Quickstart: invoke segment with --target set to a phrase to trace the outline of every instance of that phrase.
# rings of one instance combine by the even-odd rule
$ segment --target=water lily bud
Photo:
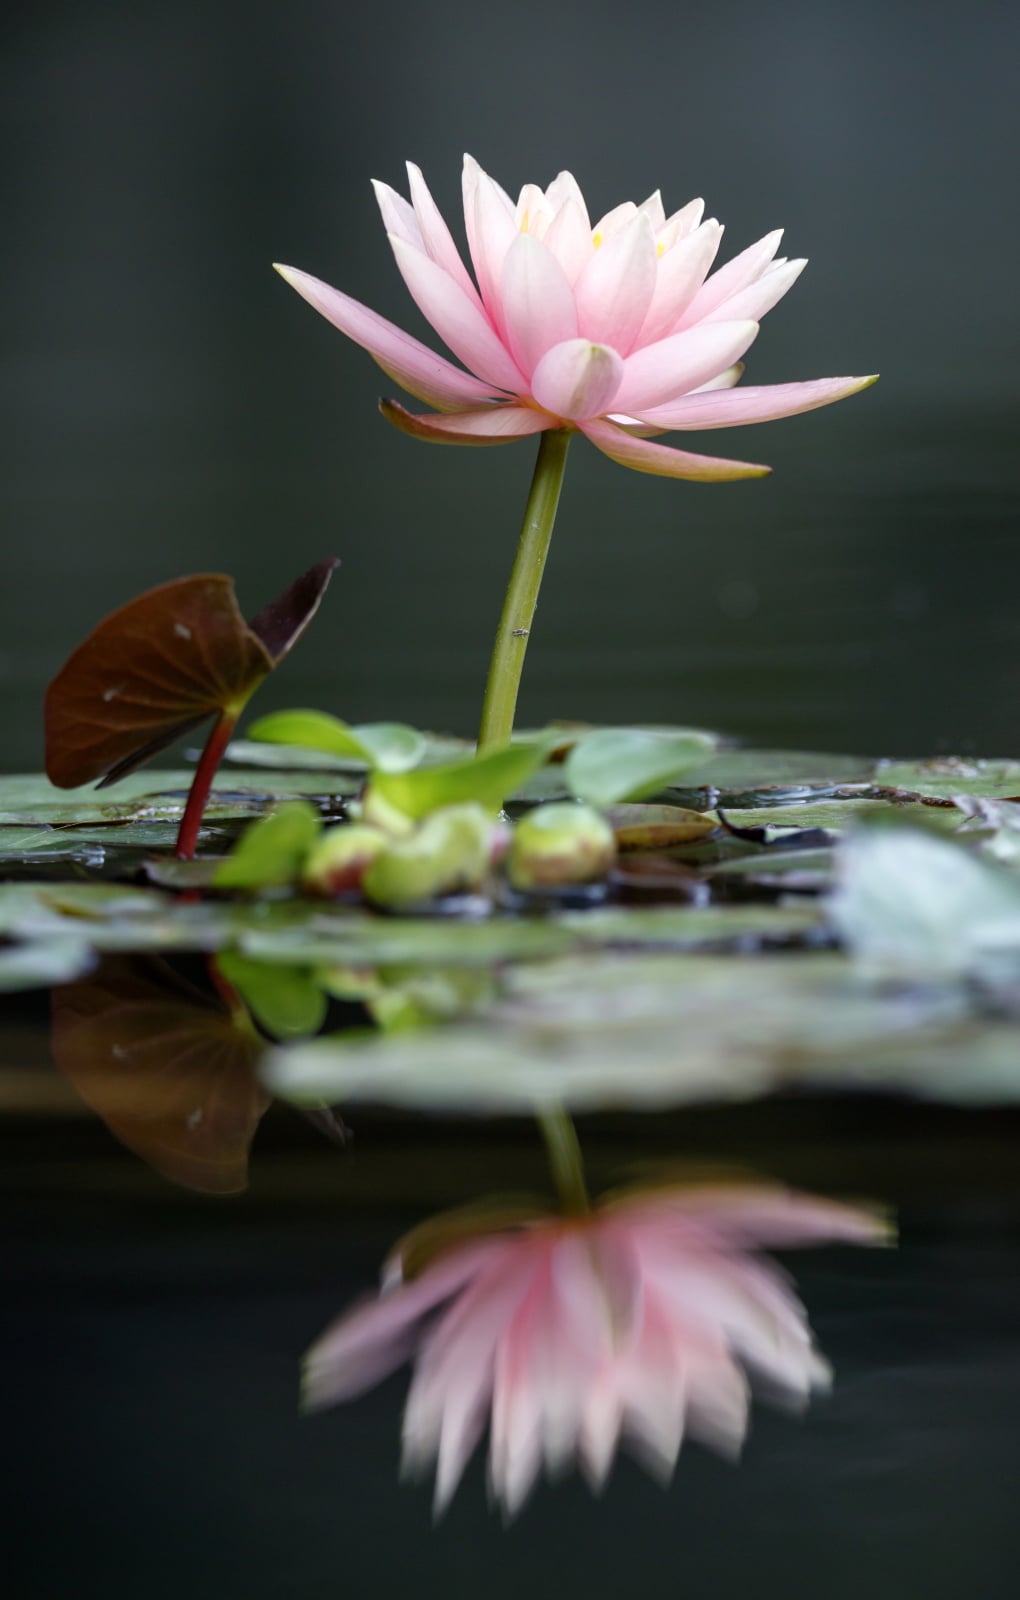
[[[372,861],[362,883],[365,895],[377,905],[399,910],[423,903],[441,895],[480,887],[488,872],[494,823],[483,807],[472,802],[439,809],[426,818],[410,838],[390,839],[385,849]]]
[[[414,833],[416,825],[414,819],[401,810],[381,794],[370,784],[363,794],[361,802],[361,814],[365,822],[384,831],[388,836],[409,837]]]
[[[556,802],[537,807],[522,818],[515,828],[508,861],[508,877],[513,887],[519,890],[556,887],[598,881],[608,874],[617,858],[613,830],[602,815],[589,806],[570,802]]]
[[[307,858],[302,873],[302,886],[308,894],[331,897],[360,891],[367,866],[389,845],[388,837],[381,829],[365,824],[339,824],[326,830]]]

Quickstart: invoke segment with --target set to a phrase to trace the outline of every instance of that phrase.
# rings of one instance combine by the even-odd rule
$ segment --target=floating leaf
[[[426,737],[417,730],[401,723],[375,723],[352,727],[336,718],[313,710],[296,710],[272,713],[256,721],[248,730],[251,741],[293,746],[326,754],[359,767],[373,768],[386,772],[401,772],[413,768],[422,760],[427,748]]]
[[[218,865],[212,881],[217,888],[259,889],[292,885],[300,879],[304,864],[321,831],[321,818],[313,806],[302,800],[292,800],[250,825],[242,835],[232,855]]]
[[[1020,799],[1020,762],[1012,760],[968,759],[947,757],[914,762],[882,761],[877,764],[874,775],[876,784],[910,794],[951,801],[958,795],[996,799]]]
[[[105,618],[69,658],[50,685],[46,698],[46,771],[58,788],[72,788],[100,779],[104,785],[119,779],[215,714],[235,719],[259,683],[290,650],[315,614],[337,561],[331,558],[312,568],[249,624],[240,613],[231,577],[219,573],[189,576],[149,590]]]
[[[670,805],[620,804],[609,807],[606,817],[615,832],[618,848],[622,851],[664,850],[702,838],[715,831],[719,825],[717,819],[713,816]]]
[[[280,745],[244,738],[230,741],[224,761],[244,767],[269,768],[275,774],[288,771],[308,773],[323,772],[361,775],[368,763],[348,755],[331,755],[323,750],[294,745]],[[451,735],[412,730],[425,743],[421,760],[433,763],[449,761],[470,753],[475,748],[471,741]],[[365,727],[403,727],[403,724],[357,725],[352,731],[361,734]]]
[[[11,826],[81,827],[110,826],[124,822],[152,823],[180,821],[195,770],[185,768],[132,774],[121,782],[115,795],[88,788],[62,792],[41,775],[0,777],[0,828]],[[361,781],[338,774],[323,775],[285,771],[237,770],[217,776],[205,812],[206,821],[252,817],[281,799],[297,794],[312,796],[328,807],[358,791]]]
[[[0,992],[14,992],[67,983],[81,977],[94,966],[96,958],[94,950],[88,940],[70,934],[20,944],[0,945]]]
[[[370,793],[409,819],[420,820],[441,807],[473,801],[494,812],[546,761],[548,748],[544,741],[533,744],[516,744],[484,754],[402,773],[380,772],[373,776]]]
[[[57,1065],[118,1140],[175,1183],[209,1194],[234,1194],[246,1186],[249,1146],[269,1100],[253,1071],[263,1043],[242,1013],[231,1014],[216,997],[186,982],[162,961],[109,959],[91,979],[54,991],[52,1049]]]
[[[567,756],[564,775],[567,786],[573,794],[597,807],[608,807],[625,800],[638,800],[660,791],[687,770],[705,762],[716,745],[711,736],[696,731],[661,734],[639,729],[620,728],[597,730],[580,738]]]
[[[674,785],[676,802],[704,811],[721,803],[726,807],[767,805],[829,795],[842,790],[866,789],[875,773],[875,762],[870,758],[815,752],[744,748],[721,751],[705,764],[684,774],[682,784]]]
[[[845,840],[837,856],[837,886],[827,908],[833,924],[855,955],[874,970],[918,973],[927,976],[996,975],[1004,962],[1020,971],[1020,887],[1015,874],[966,851],[962,846],[919,831],[895,828],[862,829]]]

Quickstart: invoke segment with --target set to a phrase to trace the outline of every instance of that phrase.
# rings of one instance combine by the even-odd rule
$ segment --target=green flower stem
[[[585,1215],[590,1209],[584,1174],[583,1160],[573,1120],[560,1108],[537,1112],[537,1121],[545,1142],[551,1171],[564,1212],[573,1215]]]
[[[507,744],[511,737],[522,670],[553,529],[563,478],[571,430],[559,429],[542,432],[517,553],[506,594],[491,657],[478,738],[478,753]]]
[[[222,711],[212,729],[195,772],[176,840],[175,855],[178,859],[189,860],[193,858],[204,811],[215,775],[238,720],[239,712],[233,709]]]

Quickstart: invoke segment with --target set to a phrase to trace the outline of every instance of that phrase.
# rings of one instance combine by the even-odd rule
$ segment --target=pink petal
[[[478,300],[478,292],[466,268],[448,227],[435,202],[420,170],[415,164],[407,162],[407,170],[412,204],[426,253],[455,280],[469,297]]]
[[[667,248],[671,248],[677,240],[695,231],[701,223],[704,214],[705,202],[700,198],[696,198],[674,213],[664,222],[657,235],[657,242]]]
[[[532,408],[506,404],[473,411],[433,415],[413,414],[393,400],[382,400],[379,407],[385,418],[401,431],[417,439],[432,443],[482,446],[508,443],[554,426],[554,420],[547,415]]]
[[[518,230],[529,233],[541,238],[544,231],[543,218],[547,222],[549,218],[549,208],[544,191],[537,185],[529,183],[522,187],[515,208],[515,224]]]
[[[632,202],[628,201],[622,203],[607,213],[594,225],[593,235],[600,245],[628,224],[637,213],[637,206]]]
[[[442,410],[453,410],[482,401],[502,398],[499,391],[457,368],[450,362],[364,305],[312,276],[293,268],[277,265],[276,271],[311,305],[344,334],[369,352],[386,373],[417,398]]]
[[[641,421],[665,430],[709,429],[743,425],[791,416],[830,404],[861,391],[877,381],[877,374],[866,377],[841,377],[794,383],[736,388],[718,388],[684,396],[669,404],[643,412]]]
[[[601,1223],[591,1231],[568,1233],[557,1245],[552,1257],[552,1277],[561,1315],[571,1329],[575,1347],[597,1359],[613,1358],[617,1349],[632,1342],[640,1321],[642,1295],[639,1262],[629,1230]]]
[[[748,1428],[749,1388],[746,1378],[721,1343],[700,1350],[693,1342],[685,1344],[686,1424],[688,1434],[723,1455],[736,1457],[739,1453]]]
[[[388,185],[378,180],[371,180],[386,232],[401,238],[418,249],[424,248],[421,231],[413,209],[407,201]]]
[[[783,230],[773,232],[750,246],[727,263],[709,278],[685,313],[680,324],[681,329],[691,326],[710,314],[726,300],[762,276],[777,253]]]
[[[548,1268],[544,1267],[534,1280],[524,1301],[520,1304],[504,1334],[496,1356],[490,1446],[489,1471],[493,1494],[501,1501],[508,1516],[513,1516],[520,1508],[542,1465],[541,1400],[536,1390],[531,1366],[536,1328],[543,1302],[549,1291]]]
[[[554,416],[573,421],[599,416],[608,408],[619,386],[624,370],[624,363],[614,350],[584,339],[573,339],[553,348],[545,355],[533,374],[531,388],[535,402]]]
[[[398,237],[389,236],[399,269],[416,304],[455,355],[484,381],[514,392],[521,392],[526,386],[511,357],[482,311],[445,270]]]
[[[687,237],[680,240],[664,253],[658,263],[658,271],[652,299],[637,341],[642,346],[662,339],[672,331],[682,313],[703,283],[718,250],[723,231],[722,225],[712,218]]]
[[[473,1450],[483,1432],[493,1390],[495,1357],[499,1342],[534,1276],[535,1261],[514,1242],[503,1257],[475,1280],[433,1330],[418,1365],[405,1413],[404,1432],[404,1463],[412,1468],[422,1466],[437,1455],[434,1513],[440,1515],[451,1498]]]
[[[888,1226],[876,1212],[772,1185],[709,1185],[661,1191],[642,1199],[622,1201],[618,1214],[643,1229],[653,1216],[663,1220],[672,1219],[678,1226],[695,1225],[701,1238],[708,1236],[737,1245],[771,1245],[786,1248],[823,1242],[882,1243],[888,1239]]]
[[[745,362],[736,362],[719,375],[691,392],[699,394],[719,389],[728,389],[734,387],[740,380],[746,369]]]
[[[758,333],[758,324],[751,321],[715,323],[704,327],[695,327],[635,351],[627,359],[613,409],[637,416],[673,400],[717,376],[743,355]]]
[[[527,234],[518,234],[507,252],[503,266],[500,293],[504,323],[511,351],[522,372],[529,377],[549,349],[577,336],[578,322],[572,290],[562,268],[543,243]]]
[[[573,175],[568,171],[561,171],[548,187],[546,191],[546,200],[554,212],[559,211],[565,203],[572,202],[582,215],[590,238],[591,228],[587,207],[581,189]]]
[[[653,1296],[646,1295],[640,1340],[618,1367],[618,1386],[624,1405],[624,1429],[629,1440],[636,1445],[643,1462],[659,1479],[667,1482],[675,1467],[683,1437],[686,1394],[684,1364],[687,1348],[677,1339],[670,1320]]]
[[[665,214],[660,191],[657,190],[638,206],[638,210],[648,217],[655,233],[665,224]]]
[[[632,469],[654,475],[705,482],[727,481],[769,475],[770,467],[691,454],[632,436],[608,421],[590,421],[582,424],[581,429],[596,447],[611,459]]]
[[[758,280],[731,296],[701,320],[702,323],[748,317],[758,321],[781,300],[799,277],[807,264],[806,257],[771,266]]]
[[[631,351],[650,305],[657,280],[658,262],[651,223],[645,214],[638,212],[629,224],[611,237],[594,253],[575,284],[579,331],[588,339],[609,346],[625,357]]]
[[[567,279],[571,284],[575,283],[594,254],[590,225],[586,211],[573,200],[569,199],[562,204],[552,220],[543,240],[545,247],[558,261]]]
[[[307,1404],[316,1407],[344,1400],[364,1391],[402,1363],[413,1347],[421,1318],[468,1283],[493,1257],[492,1239],[453,1252],[435,1262],[419,1277],[353,1309],[328,1328],[306,1355],[304,1370],[304,1397]]]
[[[469,248],[483,303],[498,330],[503,331],[499,291],[503,263],[506,253],[517,234],[514,207],[508,196],[478,165],[470,156],[465,154],[463,176],[464,214]]]
[[[578,1449],[580,1464],[591,1487],[597,1492],[601,1491],[608,1476],[618,1442],[623,1419],[623,1403],[615,1371],[609,1368],[597,1376],[586,1397],[578,1431]]]

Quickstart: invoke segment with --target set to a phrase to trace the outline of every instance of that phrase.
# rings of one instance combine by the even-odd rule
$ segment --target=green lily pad
[[[936,831],[951,833],[963,826],[964,816],[952,807],[930,806],[916,800],[895,803],[880,799],[855,796],[851,798],[821,799],[767,807],[723,809],[727,822],[738,828],[763,828],[780,834],[785,829],[821,829],[841,834],[862,822],[906,822]]]
[[[375,723],[353,727],[327,714],[311,710],[295,710],[272,713],[256,721],[248,730],[250,740],[323,753],[360,768],[389,772],[402,772],[418,765],[426,753],[427,740],[418,730],[400,723]]]
[[[133,822],[179,822],[194,775],[193,768],[162,771],[147,769],[119,781],[115,794],[86,787],[75,790],[60,790],[38,775],[0,776],[0,826],[88,826]],[[270,776],[263,770],[242,769],[218,774],[204,816],[206,821],[254,816],[263,811],[275,801],[297,794],[332,800],[357,793],[361,782],[341,774],[331,775],[328,782],[315,774],[282,772]]]
[[[939,758],[912,762],[894,761],[879,761],[875,767],[874,780],[879,785],[912,794],[952,800],[956,795],[994,799],[1020,799],[1020,762],[1007,759],[982,759]]]
[[[605,728],[582,736],[569,752],[564,767],[564,780],[571,793],[597,807],[605,808],[623,801],[638,801],[658,792],[688,770],[704,763],[717,744],[711,736],[695,730],[661,733],[633,728]]]
[[[0,992],[14,992],[68,983],[80,978],[92,968],[96,960],[95,952],[88,940],[67,934],[43,940],[0,946]]]
[[[1014,873],[978,856],[957,843],[922,832],[900,828],[863,829],[845,840],[839,852],[837,886],[827,909],[833,925],[855,955],[874,970],[994,978],[1014,967],[1020,977],[1020,883]]]

